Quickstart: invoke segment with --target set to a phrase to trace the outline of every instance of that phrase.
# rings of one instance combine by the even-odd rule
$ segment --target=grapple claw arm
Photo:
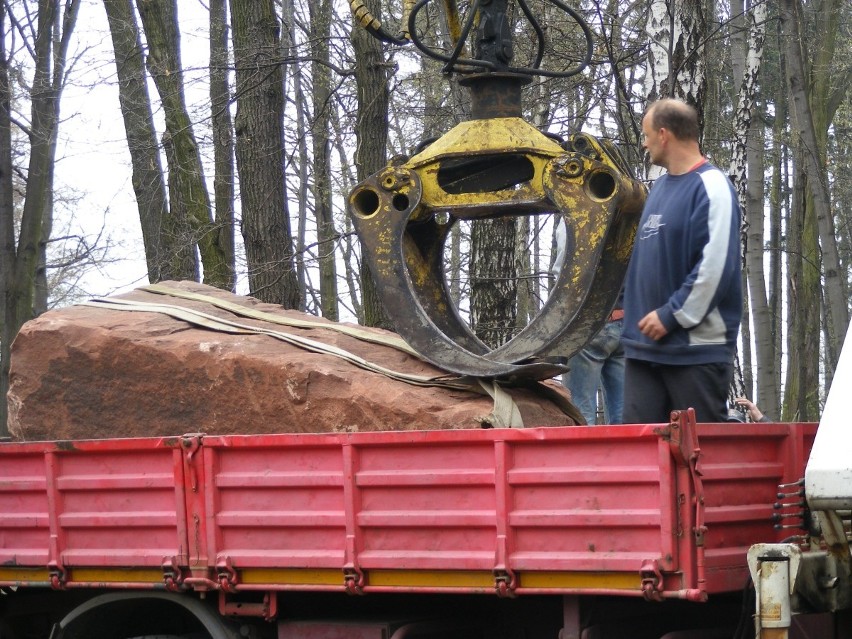
[[[546,379],[565,371],[564,366],[551,362],[512,363],[491,360],[480,355],[487,348],[472,332],[459,316],[446,291],[442,269],[436,272],[440,259],[439,249],[447,233],[433,220],[410,222],[421,209],[421,186],[417,174],[398,167],[387,167],[358,185],[350,195],[349,206],[355,226],[365,250],[365,256],[375,278],[387,312],[402,337],[427,360],[444,369],[456,374],[509,379]]]
[[[524,123],[483,120],[446,135],[450,141],[427,149],[402,164],[388,166],[358,185],[349,196],[349,209],[387,311],[400,335],[428,361],[457,374],[505,378],[544,379],[564,371],[563,361],[581,348],[601,327],[618,294],[624,276],[646,190],[622,170],[622,160],[593,137],[579,133],[562,149],[543,135],[523,130]],[[454,220],[555,212],[565,221],[574,249],[561,271],[549,301],[528,326],[507,343],[492,350],[479,339],[461,317],[451,299],[444,276],[442,249]],[[475,181],[460,176],[458,160],[479,156],[509,169],[494,183],[512,185],[503,190],[477,190]],[[461,153],[453,151],[455,137],[468,138],[473,126],[485,146]],[[489,140],[500,139],[507,125],[524,151],[488,148]],[[453,180],[442,183],[439,177],[447,166],[452,167]],[[479,173],[482,163],[470,162],[462,166]],[[439,222],[436,212],[449,213],[447,221]],[[523,179],[511,180],[512,171],[521,171]],[[458,183],[470,186],[470,190],[458,190]],[[507,156],[526,160],[505,162]]]

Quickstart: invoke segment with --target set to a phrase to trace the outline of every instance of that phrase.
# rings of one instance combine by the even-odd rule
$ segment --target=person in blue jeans
[[[563,374],[562,383],[570,391],[573,403],[582,414],[589,425],[597,424],[598,402],[598,390],[602,388],[604,415],[604,424],[620,424],[622,420],[624,391],[624,382],[625,360],[621,340],[623,325],[623,313],[620,304],[613,310],[601,331],[580,351],[571,358],[568,363],[570,370]]]
[[[572,356],[568,363],[570,370],[562,375],[562,383],[571,393],[573,403],[584,417],[587,424],[597,424],[597,401],[599,388],[603,390],[604,423],[609,424],[622,424],[625,362],[623,349],[620,342],[623,326],[623,289],[614,308],[600,332],[579,352]],[[553,230],[556,250],[552,274],[554,278],[558,276],[566,256],[567,232],[564,221],[560,220]]]

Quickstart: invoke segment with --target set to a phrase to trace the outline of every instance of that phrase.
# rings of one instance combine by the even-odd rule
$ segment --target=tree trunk
[[[132,183],[139,214],[149,280],[153,282],[180,278],[180,274],[170,272],[169,259],[176,251],[174,234],[169,231],[171,223],[161,161],[148,90],[141,43],[132,0],[104,0],[114,52],[118,81],[119,99],[132,166]]]
[[[537,297],[535,287],[537,280],[534,275],[532,265],[530,245],[530,216],[520,216],[515,219],[515,232],[513,252],[514,256],[514,271],[516,279],[516,321],[514,333],[522,330],[537,313],[535,302]]]
[[[357,235],[354,230],[350,216],[345,214],[342,221],[343,227],[338,245],[341,253],[344,270],[342,278],[346,286],[346,293],[340,297],[340,304],[345,311],[356,317],[364,317],[360,300],[360,266],[356,257],[356,249]],[[341,112],[345,116],[349,110],[345,103],[347,96],[336,93],[334,97],[335,101],[335,108],[331,110],[332,143],[335,150],[340,168],[340,189],[342,193],[349,193],[357,182],[356,168],[352,163],[348,146],[351,132],[341,120]]]
[[[682,99],[696,108],[699,115],[699,123],[703,128],[703,108],[706,88],[704,54],[702,43],[706,32],[706,25],[701,0],[652,0],[646,28],[651,42],[648,55],[648,70],[645,81],[645,94],[649,103],[662,97],[674,97]]]
[[[765,40],[766,4],[758,4],[753,11],[743,14],[744,24],[742,30],[747,26],[748,40],[734,47],[732,58],[740,79],[733,129],[734,141],[730,170],[743,214],[743,237],[745,288],[749,293],[746,308],[750,308],[754,318],[755,338],[759,368],[764,378],[759,390],[759,406],[778,406],[779,390],[775,385],[774,354],[763,264],[764,256],[763,147],[756,144],[762,124],[754,125],[755,99]],[[744,313],[745,319],[742,327],[743,341],[742,358],[744,383],[750,397],[753,393],[749,313]],[[735,10],[742,10],[741,4]]]
[[[768,289],[765,268],[766,243],[765,236],[764,185],[765,163],[762,151],[764,140],[761,127],[753,127],[750,137],[753,141],[749,151],[749,172],[746,215],[747,226],[746,249],[746,269],[754,333],[756,372],[756,403],[775,418],[780,414],[780,373],[776,368],[777,357],[775,335],[775,327]]]
[[[296,277],[299,293],[298,309],[304,313],[307,309],[308,285],[306,264],[307,250],[306,242],[307,212],[309,204],[309,165],[308,142],[305,135],[301,133],[307,130],[306,123],[309,119],[307,103],[304,94],[303,61],[299,58],[296,46],[296,25],[294,0],[283,0],[282,5],[282,30],[281,43],[282,57],[294,60],[285,70],[284,81],[286,88],[288,79],[292,79],[292,93],[298,134],[295,141],[297,149],[295,154],[298,158],[298,172],[296,227],[294,236]]]
[[[321,306],[322,316],[335,322],[338,318],[338,302],[336,260],[335,256],[336,232],[333,219],[330,134],[331,78],[329,66],[330,56],[330,30],[332,6],[330,0],[320,0],[309,3],[311,30],[313,38],[311,71],[312,79],[313,120],[312,127],[314,179],[314,209],[317,232]]]
[[[819,253],[816,223],[813,217],[813,208],[807,205],[808,193],[807,176],[802,167],[802,149],[794,154],[793,196],[788,231],[788,311],[789,325],[787,355],[788,366],[783,406],[781,416],[782,421],[816,421],[819,416],[820,290]]]
[[[7,38],[6,5],[0,1],[0,243],[0,302],[0,374],[0,437],[8,437],[6,395],[9,385],[9,367],[11,344],[18,329],[15,318],[14,297],[14,289],[16,265],[14,202],[11,123],[11,90],[9,72],[10,62],[6,48]]]
[[[171,206],[170,212],[171,218],[170,232],[174,243],[172,252],[169,256],[169,272],[174,273],[181,279],[198,281],[200,277],[200,271],[196,249],[197,245],[189,218],[189,208],[187,200],[183,196],[182,188],[186,186],[179,152],[170,134],[167,130],[162,137],[162,144],[168,169],[167,174],[167,189]]]
[[[5,400],[9,384],[9,368],[11,344],[20,327],[37,314],[37,306],[46,307],[46,302],[39,305],[36,289],[40,268],[44,269],[45,230],[52,226],[53,182],[60,100],[65,80],[65,66],[69,39],[74,29],[79,8],[79,0],[67,2],[62,13],[57,0],[40,0],[38,4],[37,25],[31,25],[35,40],[27,46],[32,55],[33,78],[30,90],[31,116],[28,134],[29,154],[23,207],[16,246],[15,235],[11,133],[11,88],[9,75],[10,63],[5,45],[8,2],[0,10],[0,93],[0,211],[0,229],[2,233],[2,272],[0,279],[3,314],[0,353],[0,436],[8,435],[8,408]]]
[[[816,60],[810,68],[806,68],[805,61],[808,57],[802,50],[802,8],[798,0],[783,0],[780,4],[787,66],[786,74],[790,95],[791,122],[793,127],[793,138],[804,151],[803,158],[810,196],[806,200],[808,206],[814,209],[806,214],[805,220],[813,219],[817,225],[821,255],[822,274],[825,294],[826,356],[825,378],[829,386],[845,336],[849,318],[845,274],[840,265],[825,164],[827,132],[836,108],[837,98],[832,93],[830,69],[836,43],[840,0],[831,0],[823,3],[818,20],[817,31],[819,37],[813,39]]]
[[[272,0],[256,0],[249,2],[230,0],[236,73],[237,112],[235,121],[237,169],[239,174],[242,210],[242,231],[248,265],[248,275],[251,294],[265,301],[280,304],[287,308],[298,308],[299,293],[293,259],[293,242],[285,193],[283,133],[284,102],[282,69],[276,54],[280,51],[278,24]]]
[[[478,220],[473,223],[471,235],[470,295],[471,325],[476,335],[484,342],[492,347],[500,346],[512,337],[516,326],[517,308],[517,274],[515,266],[515,247],[516,217],[508,216],[494,219]]]
[[[210,80],[211,124],[213,136],[214,171],[213,189],[214,197],[214,225],[216,236],[215,242],[225,254],[227,273],[227,279],[221,287],[234,291],[236,275],[234,226],[235,222],[234,199],[234,140],[233,127],[230,109],[230,95],[228,77],[228,35],[227,4],[226,0],[210,0]]]
[[[359,181],[364,180],[387,164],[388,114],[389,95],[388,90],[388,69],[383,56],[381,43],[356,24],[352,30],[351,37],[357,62],[355,70],[358,98],[358,111],[356,127],[356,149],[355,159]],[[363,317],[359,319],[363,325],[394,329],[385,311],[366,261],[362,257],[360,278],[361,282]],[[372,1],[366,3],[372,14],[378,17],[378,2]]]
[[[171,213],[180,237],[178,241],[188,247],[180,249],[184,256],[191,251],[193,272],[189,272],[186,257],[177,256],[177,265],[183,277],[195,278],[195,243],[198,248],[204,270],[204,283],[228,289],[231,278],[227,249],[219,244],[219,237],[213,222],[211,207],[197,145],[185,101],[180,54],[180,39],[176,0],[136,0],[148,46],[147,67],[159,94],[164,113],[166,132],[163,139],[172,146],[167,153],[167,161],[169,165]],[[185,229],[189,237],[182,237]]]
[[[784,346],[782,326],[783,303],[782,262],[783,238],[782,234],[783,202],[782,184],[787,184],[785,168],[789,165],[786,149],[779,143],[774,142],[774,152],[769,155],[773,161],[771,189],[769,200],[769,268],[768,303],[771,337],[773,344],[775,378],[764,380],[758,370],[758,388],[774,387],[779,390],[778,403],[774,406],[762,400],[758,394],[759,406],[772,411],[772,415],[781,416],[780,390],[782,383],[781,375],[783,364],[782,357]],[[783,116],[786,106],[782,96],[776,115],[776,121],[772,129],[774,141],[781,141],[784,124]]]

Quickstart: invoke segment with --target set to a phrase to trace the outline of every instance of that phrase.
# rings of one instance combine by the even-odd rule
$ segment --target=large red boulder
[[[30,440],[160,436],[199,432],[214,434],[337,432],[471,428],[494,425],[492,397],[470,391],[405,383],[331,355],[313,352],[265,334],[227,333],[198,326],[159,312],[80,305],[48,312],[24,325],[12,347],[9,398],[10,432],[15,440]],[[181,306],[244,325],[303,337],[338,348],[392,371],[423,377],[440,377],[447,373],[398,348],[369,342],[331,329],[338,324],[191,282],[168,282],[163,284],[179,291],[192,292],[287,319],[315,322],[319,326],[301,329],[244,317],[204,301],[188,300],[139,289],[112,299]],[[544,382],[529,388],[507,388],[527,426],[576,424],[563,405],[569,397],[558,383]],[[388,331],[355,327],[372,335],[399,339]]]

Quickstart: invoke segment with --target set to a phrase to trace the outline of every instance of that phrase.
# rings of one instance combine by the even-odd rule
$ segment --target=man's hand
[[[638,322],[638,327],[642,334],[656,341],[662,339],[668,332],[667,330],[660,320],[658,313],[657,314],[656,310],[649,313]]]

